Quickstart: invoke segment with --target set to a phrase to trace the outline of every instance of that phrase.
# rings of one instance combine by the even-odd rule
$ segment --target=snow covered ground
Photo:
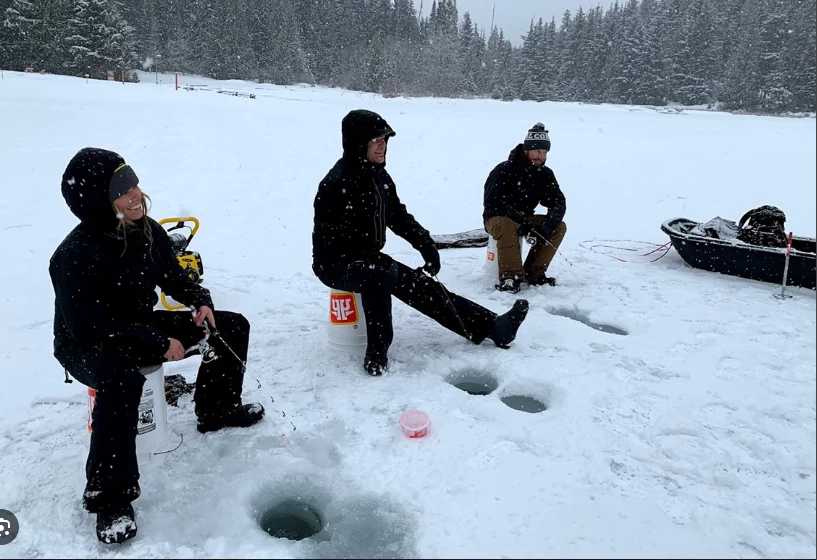
[[[674,250],[656,262],[621,262],[609,256],[644,261],[625,251],[590,252],[579,245],[589,240],[666,243],[660,222],[672,217],[737,219],[749,208],[772,203],[787,212],[787,228],[800,235],[815,235],[815,120],[601,105],[393,98],[321,88],[267,86],[181,76],[181,84],[210,85],[211,90],[175,91],[169,74],[131,84],[4,72],[0,87],[0,411],[0,507],[16,513],[22,527],[16,541],[0,548],[0,557],[704,557],[815,557],[815,292],[792,288],[790,301],[772,298],[779,287],[688,268]],[[190,248],[201,253],[216,307],[245,313],[253,327],[244,399],[265,403],[269,416],[254,429],[198,435],[189,395],[168,410],[170,426],[185,442],[160,465],[142,470],[143,496],[135,503],[140,534],[122,547],[98,544],[92,519],[80,506],[88,438],[85,387],[62,382],[62,370],[51,354],[53,299],[47,268],[53,250],[76,222],[59,193],[60,176],[71,155],[86,145],[117,150],[134,167],[153,202],[153,218],[194,214],[203,223]],[[561,285],[523,290],[532,308],[511,350],[472,345],[396,301],[392,370],[381,379],[365,376],[359,359],[327,347],[328,292],[311,273],[312,201],[319,181],[340,155],[340,119],[354,107],[379,111],[398,132],[389,145],[388,167],[409,210],[434,234],[480,228],[484,178],[538,120],[547,124],[554,144],[548,160],[568,197],[568,235],[550,270]],[[503,313],[516,296],[496,292],[483,272],[485,249],[443,250],[441,280],[450,289]],[[260,513],[281,499],[298,497],[318,508],[329,526],[322,538],[297,541],[272,538],[259,528]],[[428,411],[432,424],[427,438],[410,440],[399,431],[398,418],[409,407]],[[463,372],[481,372],[499,385],[490,396],[471,396],[448,383]],[[514,393],[545,400],[549,410],[534,415],[508,408],[499,398]],[[413,267],[421,257],[393,235],[386,250]],[[164,368],[194,380],[198,357]],[[621,336],[593,329],[581,320],[615,326],[629,333]],[[217,94],[218,87],[256,94],[255,98]],[[276,398],[273,405],[254,377]]]

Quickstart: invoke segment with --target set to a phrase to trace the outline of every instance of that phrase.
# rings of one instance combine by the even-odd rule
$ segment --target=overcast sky
[[[516,46],[521,45],[521,36],[527,33],[532,16],[536,22],[540,16],[547,24],[554,15],[558,26],[565,10],[569,9],[574,14],[580,5],[586,10],[601,4],[605,9],[612,1],[588,0],[457,0],[458,12],[461,20],[464,13],[469,11],[473,21],[486,32],[486,39],[490,29],[493,5],[496,4],[494,23],[503,29],[506,37]],[[423,1],[425,16],[430,12],[431,0]],[[415,0],[415,6],[419,8],[419,2]]]

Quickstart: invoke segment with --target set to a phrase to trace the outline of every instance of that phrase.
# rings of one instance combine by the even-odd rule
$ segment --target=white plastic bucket
[[[331,290],[329,301],[329,322],[327,328],[328,343],[331,348],[357,355],[364,356],[367,345],[367,333],[364,313],[360,293],[355,293],[335,290]]]
[[[170,444],[170,434],[167,422],[167,407],[164,386],[164,370],[162,364],[140,368],[141,372],[146,378],[138,408],[139,417],[137,427],[136,447],[138,464],[142,465],[159,462],[165,458],[166,454],[161,452],[167,451]],[[92,433],[92,413],[96,400],[96,390],[88,387],[88,406],[89,410],[87,426],[88,432]]]
[[[499,277],[498,258],[496,238],[495,240],[490,234],[488,237],[488,243],[486,251],[486,258],[484,262],[484,267],[485,273],[491,282],[497,282]],[[524,259],[526,252],[525,248],[527,244],[524,237],[519,237],[519,241],[521,248],[521,253]]]
[[[488,237],[488,242],[484,264],[485,272],[489,279],[496,280],[498,279],[498,260],[496,238],[495,240],[490,234]]]

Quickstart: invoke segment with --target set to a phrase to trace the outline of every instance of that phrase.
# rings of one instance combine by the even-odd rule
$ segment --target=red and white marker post
[[[783,278],[781,292],[780,294],[774,294],[774,298],[783,299],[791,298],[791,295],[786,295],[785,292],[787,281],[791,249],[792,246],[793,232],[790,232],[788,237],[786,254],[785,261]]]

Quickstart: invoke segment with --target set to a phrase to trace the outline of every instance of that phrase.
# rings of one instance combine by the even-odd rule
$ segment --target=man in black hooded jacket
[[[551,146],[549,132],[542,123],[536,123],[527,133],[525,140],[512,150],[507,160],[500,163],[491,171],[484,187],[484,209],[483,218],[486,231],[497,241],[498,281],[497,290],[518,293],[522,281],[526,281],[531,285],[555,285],[555,280],[546,274],[549,266],[566,233],[566,225],[563,220],[566,212],[566,200],[552,170],[545,165]],[[534,243],[523,265],[519,236],[528,238]],[[533,214],[538,204],[547,207],[547,214]]]
[[[139,368],[184,359],[205,336],[205,321],[220,334],[209,337],[212,350],[205,352],[198,373],[194,398],[199,432],[210,432],[226,427],[249,427],[265,415],[261,404],[241,404],[242,385],[248,346],[250,325],[241,314],[214,310],[210,292],[189,278],[178,263],[165,230],[147,215],[147,196],[142,193],[134,170],[117,153],[97,148],[83,148],[71,159],[63,174],[61,188],[64,200],[81,222],[66,236],[51,258],[49,270],[55,294],[54,356],[70,375],[97,392],[92,417],[92,433],[86,467],[87,482],[82,501],[87,511],[97,514],[97,537],[104,543],[119,543],[136,536],[135,514],[131,503],[141,495],[136,448],[139,408],[145,378]],[[177,301],[196,308],[197,313],[156,310],[158,286]]]
[[[393,340],[391,305],[392,295],[454,332],[478,344],[489,337],[501,348],[508,348],[527,313],[528,301],[517,300],[510,311],[500,316],[469,300],[450,292],[429,276],[436,276],[441,267],[439,253],[430,235],[407,210],[398,197],[395,183],[385,169],[387,142],[397,134],[379,114],[365,110],[353,110],[342,121],[343,156],[320,183],[314,202],[313,270],[322,283],[331,288],[361,294],[368,336],[364,368],[370,375],[380,375],[388,366],[387,352]],[[386,239],[387,228],[408,241],[422,255],[424,272],[410,268],[382,252]]]

